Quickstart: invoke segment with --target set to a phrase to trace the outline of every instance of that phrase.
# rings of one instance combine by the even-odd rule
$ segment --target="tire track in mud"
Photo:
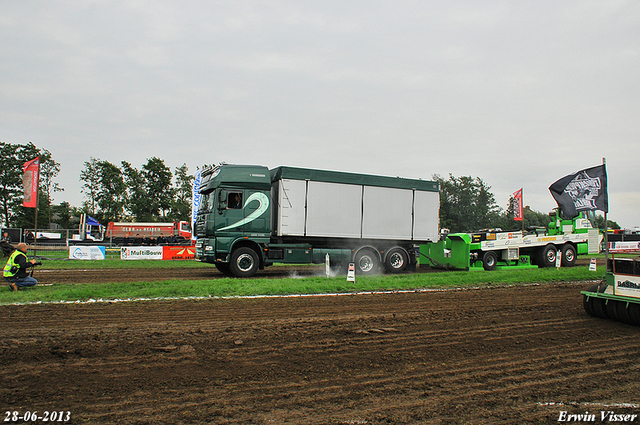
[[[556,423],[559,408],[542,403],[583,401],[601,403],[638,401],[640,368],[635,361],[638,343],[637,328],[615,322],[589,318],[582,309],[579,285],[563,284],[491,289],[332,297],[139,302],[111,304],[10,306],[0,307],[0,322],[15,321],[25,326],[0,329],[0,352],[4,361],[0,377],[21,400],[31,400],[40,409],[72,409],[80,420],[92,423],[292,423],[315,424],[378,423],[412,424],[417,423]],[[7,390],[0,389],[0,400],[8,396]],[[580,405],[561,410],[580,410]]]

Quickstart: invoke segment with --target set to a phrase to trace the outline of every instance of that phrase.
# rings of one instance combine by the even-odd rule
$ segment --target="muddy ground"
[[[89,424],[496,424],[556,423],[563,414],[594,414],[594,421],[576,423],[609,423],[600,417],[608,411],[640,415],[640,365],[638,354],[640,328],[617,322],[589,317],[583,310],[580,291],[591,284],[586,282],[477,289],[365,295],[79,304],[61,305],[0,306],[0,421],[13,418],[4,412],[70,412],[70,420],[62,423]],[[103,272],[94,271],[96,280],[109,279]],[[51,274],[45,278],[61,282],[64,276]]]

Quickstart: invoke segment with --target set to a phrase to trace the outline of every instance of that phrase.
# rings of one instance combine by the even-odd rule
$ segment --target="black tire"
[[[400,273],[406,270],[409,264],[409,258],[407,252],[400,248],[392,248],[387,254],[385,261],[385,268],[388,273]]]
[[[604,319],[608,319],[609,317],[607,313],[607,309],[605,304],[606,300],[607,299],[599,298],[593,298],[592,306],[595,316]]]
[[[640,304],[634,303],[629,303],[628,310],[629,310],[629,314],[631,321],[631,323],[635,325],[640,326]]]
[[[536,262],[539,267],[555,267],[557,253],[557,249],[553,244],[549,244],[542,248],[537,251],[537,260]]]
[[[215,263],[216,268],[224,275],[227,276],[233,276],[232,271],[231,273],[230,265],[227,263]]]
[[[370,249],[362,249],[356,254],[355,261],[355,270],[356,274],[363,275],[368,275],[373,274],[377,272],[380,265],[379,256],[374,250]]]
[[[570,244],[566,244],[568,245],[563,246],[561,253],[562,254],[561,261],[561,267],[571,267],[575,266],[577,259],[577,252],[575,247]]]
[[[616,300],[610,299],[606,302],[605,306],[608,317],[612,319],[613,320],[620,321],[620,319],[618,315],[618,306],[620,303]]]
[[[596,316],[593,310],[593,297],[588,297],[587,295],[583,295],[583,306],[585,310],[589,316],[594,317]],[[586,290],[589,292],[597,292],[598,288],[598,285],[592,285]]]
[[[496,253],[492,251],[488,251],[484,253],[482,260],[483,264],[483,268],[487,271],[491,271],[496,269],[498,259]]]
[[[253,249],[246,247],[241,247],[232,252],[231,256],[230,271],[237,277],[251,277],[256,273],[259,267],[259,258],[257,253]]]
[[[622,301],[618,301],[617,306],[617,314],[618,320],[624,323],[629,324],[635,324],[631,317],[630,311],[627,305],[627,302]]]

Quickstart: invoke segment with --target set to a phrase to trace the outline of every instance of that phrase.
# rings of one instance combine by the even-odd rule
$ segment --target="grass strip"
[[[63,284],[37,287],[16,292],[11,292],[6,285],[0,292],[0,305],[19,303],[60,302],[80,302],[94,300],[107,300],[206,297],[218,297],[342,293],[466,287],[572,281],[589,281],[604,279],[604,267],[592,272],[585,266],[571,268],[553,269],[510,270],[466,272],[418,273],[413,274],[370,276],[358,276],[355,282],[348,282],[344,276],[331,278],[323,277],[268,279],[264,278],[250,279],[223,278],[208,280],[170,280],[154,282],[118,282],[116,275],[112,283],[97,283]]]

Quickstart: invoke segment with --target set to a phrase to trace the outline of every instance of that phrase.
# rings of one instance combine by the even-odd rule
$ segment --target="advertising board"
[[[162,260],[195,260],[195,246],[163,246],[163,251]]]
[[[69,259],[86,260],[105,260],[105,246],[69,246]]]
[[[141,246],[138,247],[121,247],[121,259],[128,260],[139,260],[143,259],[150,260],[163,260],[163,246],[153,246],[149,247]]]

